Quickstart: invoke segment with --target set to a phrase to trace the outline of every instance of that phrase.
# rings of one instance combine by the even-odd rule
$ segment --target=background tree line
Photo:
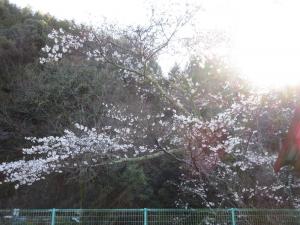
[[[60,65],[39,65],[40,50],[46,43],[48,33],[54,28],[67,28],[73,24],[69,21],[59,21],[51,16],[32,12],[29,8],[20,9],[6,0],[1,0],[0,5],[0,87],[1,108],[0,113],[0,158],[1,162],[17,159],[21,157],[21,148],[26,145],[25,136],[59,135],[65,127],[69,126],[75,121],[85,124],[94,124],[96,120],[101,122],[102,102],[107,102],[127,104],[136,102],[136,96],[130,87],[123,88],[126,81],[115,80],[116,75],[114,69],[108,67],[100,68],[92,63],[88,64],[84,61],[76,62],[67,59]],[[172,178],[176,179],[178,171],[175,163],[164,157],[148,162],[143,162],[135,164],[122,164],[112,168],[102,168],[98,171],[99,175],[83,188],[76,179],[70,179],[63,175],[57,175],[51,176],[50,180],[22,190],[14,190],[12,185],[1,185],[1,208],[18,207],[108,207],[142,207],[150,204],[159,207],[173,205],[176,193],[176,188],[172,183]],[[149,103],[155,103],[155,98],[150,96]],[[161,170],[155,167],[160,164]]]

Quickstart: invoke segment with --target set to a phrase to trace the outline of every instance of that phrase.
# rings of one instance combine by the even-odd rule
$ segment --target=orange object
[[[279,171],[283,166],[290,165],[294,166],[295,170],[299,170],[300,172],[300,106],[296,108],[292,121],[287,134],[283,142],[283,144],[279,152],[278,157],[274,165],[274,170],[277,174]]]

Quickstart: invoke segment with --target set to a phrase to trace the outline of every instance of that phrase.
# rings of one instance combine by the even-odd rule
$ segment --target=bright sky
[[[231,36],[233,45],[232,49],[228,53],[232,62],[245,75],[252,81],[258,85],[275,87],[300,83],[300,52],[300,31],[299,27],[300,17],[300,0],[201,0],[203,10],[200,11],[193,21],[199,29],[226,30]],[[87,0],[83,1],[67,0],[9,0],[21,7],[30,6],[33,10],[37,10],[45,13],[47,12],[61,19],[73,19],[78,22],[80,22],[96,24],[97,18],[104,16],[111,20],[121,23],[127,24],[140,22],[146,20],[148,2],[141,0]],[[149,0],[159,5],[162,4],[168,8],[167,1]]]

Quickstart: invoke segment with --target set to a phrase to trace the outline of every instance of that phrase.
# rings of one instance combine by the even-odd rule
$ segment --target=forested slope
[[[68,28],[73,22],[59,21],[49,15],[43,15],[33,12],[28,8],[20,9],[6,1],[1,0],[0,5],[0,113],[0,158],[1,162],[22,158],[21,148],[27,145],[24,136],[35,136],[58,135],[75,121],[86,124],[92,124],[101,119],[102,102],[121,103],[125,105],[136,101],[135,93],[128,88],[123,88],[123,82],[114,79],[114,71],[109,68],[99,68],[92,64],[88,66],[85,62],[73,63],[69,60],[65,60],[61,65],[47,66],[39,65],[40,50],[46,43],[48,33],[54,28]],[[174,197],[176,188],[170,188],[171,184],[165,183],[165,180],[176,176],[176,170],[175,163],[157,159],[154,164],[161,165],[157,168],[153,166],[154,162],[147,162],[147,168],[144,172],[144,163],[133,165],[122,164],[111,169],[106,167],[99,169],[97,177],[85,187],[81,186],[76,178],[67,178],[63,175],[54,176],[33,186],[16,191],[12,185],[1,185],[0,208],[19,207],[95,207],[142,207],[151,204],[158,207],[163,205],[167,206],[173,204]],[[151,167],[155,172],[149,171]]]

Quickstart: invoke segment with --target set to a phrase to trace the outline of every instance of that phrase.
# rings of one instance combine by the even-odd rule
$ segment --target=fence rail
[[[0,210],[0,225],[300,225],[300,210],[294,209],[148,209],[143,209],[4,209]]]

